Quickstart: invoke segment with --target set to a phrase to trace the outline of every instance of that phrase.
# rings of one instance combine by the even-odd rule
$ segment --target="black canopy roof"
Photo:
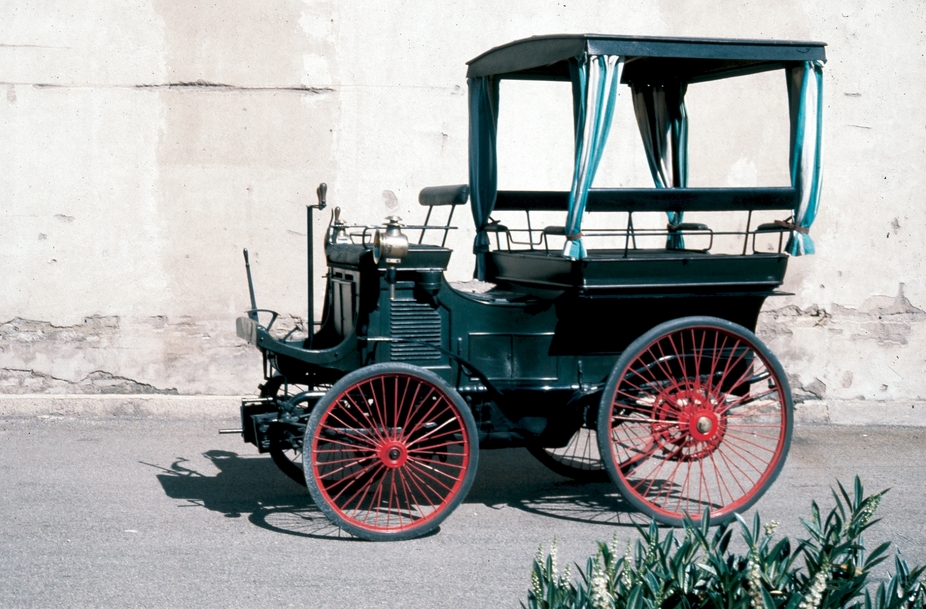
[[[626,57],[622,81],[658,84],[669,81],[696,82],[777,69],[799,62],[814,60],[825,61],[825,42],[731,39],[646,37],[588,34],[537,36],[512,42],[492,49],[468,62],[468,77],[496,75],[505,78],[559,80],[569,80],[568,61],[586,53],[590,55],[618,55]]]

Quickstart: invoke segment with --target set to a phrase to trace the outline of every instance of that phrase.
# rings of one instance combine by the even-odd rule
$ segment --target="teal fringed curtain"
[[[476,279],[485,280],[487,256],[489,249],[489,239],[484,229],[495,205],[497,194],[497,130],[499,99],[499,83],[497,77],[477,77],[468,79],[469,101],[469,170],[471,207],[477,233],[474,242],[473,251],[476,256],[476,267],[474,273]]]
[[[787,70],[787,79],[791,125],[791,152],[790,165],[792,185],[799,192],[799,201],[794,214],[794,229],[785,249],[792,255],[797,256],[815,253],[815,246],[808,233],[817,214],[822,184],[822,157],[823,153],[822,126],[823,120],[822,61],[807,62]]]
[[[572,186],[570,192],[566,228],[567,241],[562,254],[569,259],[584,259],[587,255],[581,239],[581,223],[587,200],[588,192],[598,167],[610,127],[624,61],[621,56],[582,56],[571,67],[574,97],[575,139],[575,166]]]
[[[653,179],[657,188],[686,188],[688,183],[688,163],[687,152],[688,120],[685,99],[688,84],[678,83],[670,86],[632,85],[633,102],[635,114]],[[669,232],[666,249],[684,249],[682,234]],[[670,224],[680,224],[683,220],[683,212],[667,212]]]

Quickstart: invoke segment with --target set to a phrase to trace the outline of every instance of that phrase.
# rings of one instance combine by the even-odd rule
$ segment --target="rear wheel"
[[[302,486],[306,486],[303,469],[302,448],[305,422],[312,404],[303,396],[294,403],[294,413],[288,413],[285,408],[279,407],[279,417],[282,418],[289,414],[298,421],[292,424],[276,423],[271,433],[268,451],[273,461],[285,475]],[[278,402],[286,401],[292,403],[293,399],[308,390],[308,385],[286,384],[284,376],[276,375],[268,379],[260,388],[260,398],[272,397]]]
[[[778,476],[789,449],[793,423],[793,403],[785,375],[775,356],[747,329],[727,321],[709,317],[689,317],[663,323],[634,341],[619,359],[604,391],[598,419],[599,445],[606,468],[624,498],[641,511],[662,522],[680,526],[686,513],[697,522],[707,508],[713,522],[723,522],[753,505]]]
[[[575,433],[565,447],[551,448],[529,445],[527,448],[531,455],[552,471],[563,476],[582,482],[606,482],[610,479],[604,464],[600,457],[596,431],[583,425]]]
[[[308,422],[304,444],[304,463],[309,490],[319,509],[344,530],[356,536],[373,540],[406,539],[420,536],[437,527],[465,496],[474,480],[478,456],[476,426],[470,410],[456,391],[434,373],[411,365],[389,363],[374,365],[354,371],[338,381],[316,405]]]

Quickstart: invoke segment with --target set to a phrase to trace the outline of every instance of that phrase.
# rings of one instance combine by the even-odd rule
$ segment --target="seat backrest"
[[[469,195],[469,185],[454,185],[427,187],[421,190],[419,194],[419,203],[429,209],[417,243],[422,243],[427,230],[431,228],[444,231],[441,246],[445,246],[448,233],[451,227],[450,225],[455,207],[467,203]],[[446,222],[443,226],[429,226],[431,215],[433,208],[440,206],[451,206]]]
[[[791,187],[762,187],[758,188],[643,188],[589,189],[586,210],[592,212],[633,212],[656,211],[671,212],[704,211],[792,210],[796,208],[799,192]],[[525,210],[568,211],[569,193],[565,191],[498,191],[495,210]]]
[[[450,205],[454,206],[464,204],[467,202],[469,194],[469,186],[465,184],[461,185],[454,185],[427,187],[421,190],[419,194],[419,203],[423,206],[429,207]]]

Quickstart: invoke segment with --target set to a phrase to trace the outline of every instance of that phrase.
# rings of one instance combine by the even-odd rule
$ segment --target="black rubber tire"
[[[381,363],[359,369],[343,377],[317,402],[307,425],[303,455],[308,489],[318,508],[343,530],[357,537],[376,541],[409,539],[421,536],[437,528],[465,497],[475,477],[479,454],[477,429],[470,409],[456,391],[433,372],[407,364]]]
[[[583,483],[597,483],[608,482],[610,478],[604,463],[600,458],[596,431],[583,426],[573,435],[566,447],[558,448],[548,448],[528,444],[527,449],[530,454],[550,470],[558,474]]]
[[[728,321],[711,317],[686,317],[663,323],[642,335],[628,346],[615,365],[604,390],[598,416],[599,448],[607,469],[622,496],[638,510],[665,524],[680,526],[686,513],[698,523],[705,509],[710,509],[712,523],[724,522],[752,506],[778,477],[789,450],[793,426],[793,402],[785,373],[775,356],[750,330]]]

